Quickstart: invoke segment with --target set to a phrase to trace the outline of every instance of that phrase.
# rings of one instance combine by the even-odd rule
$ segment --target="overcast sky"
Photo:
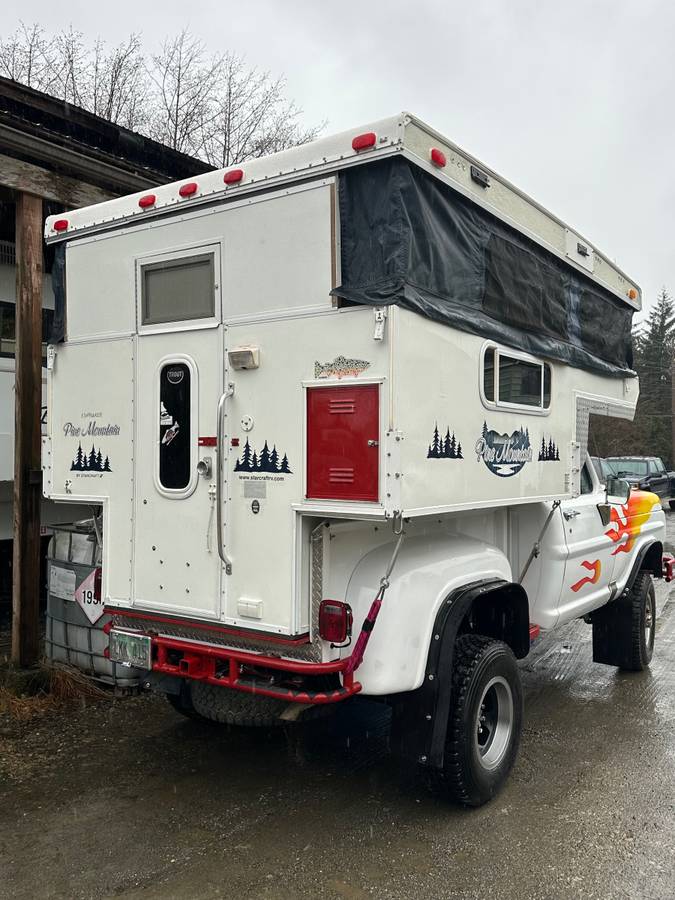
[[[642,286],[647,304],[664,285],[675,294],[675,183],[671,163],[675,147],[675,64],[673,60],[675,5],[664,0],[536,2],[532,0],[474,0],[462,4],[448,0],[342,0],[338,3],[303,0],[260,0],[233,3],[228,0],[116,0],[109,4],[87,0],[26,0],[9,5],[2,22],[5,35],[18,24],[17,9],[24,22],[39,21],[50,32],[71,24],[92,39],[99,35],[113,43],[139,30],[150,50],[187,25],[213,51],[231,50],[244,55],[249,63],[288,77],[288,95],[302,107],[307,125],[327,119],[327,134],[405,110],[413,112],[520,187],[591,240]]]

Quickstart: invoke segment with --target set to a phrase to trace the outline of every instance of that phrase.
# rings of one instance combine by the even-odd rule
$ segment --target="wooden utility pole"
[[[17,194],[16,209],[16,334],[14,508],[12,658],[14,665],[28,667],[36,664],[40,658],[39,619],[41,469],[41,381],[43,226],[42,198],[22,192]]]

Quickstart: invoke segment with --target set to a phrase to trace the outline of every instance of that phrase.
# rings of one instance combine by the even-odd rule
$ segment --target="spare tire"
[[[284,723],[279,717],[288,705],[288,701],[210,684],[194,680],[190,685],[192,707],[200,716],[219,723],[251,727],[262,727],[279,726]]]

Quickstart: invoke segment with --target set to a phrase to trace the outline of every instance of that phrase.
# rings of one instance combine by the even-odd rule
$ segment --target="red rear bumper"
[[[307,663],[238,650],[204,645],[162,636],[152,636],[152,670],[159,673],[198,680],[223,687],[300,703],[323,704],[339,702],[361,691],[361,684],[354,680],[353,673],[343,673],[348,659],[325,663]],[[296,688],[288,684],[296,676],[301,676],[309,681],[318,676],[328,676],[342,673],[342,686],[326,690],[310,690],[303,685]],[[275,683],[276,672],[280,682],[286,683]]]

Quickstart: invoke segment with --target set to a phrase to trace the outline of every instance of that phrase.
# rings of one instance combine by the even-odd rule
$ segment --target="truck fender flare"
[[[510,595],[515,613],[514,639],[509,642],[518,658],[526,656],[529,649],[529,602],[524,588],[518,584],[495,578],[477,581],[461,586],[450,593],[439,609],[434,624],[423,684],[418,690],[410,693],[411,703],[405,703],[407,724],[413,743],[407,750],[416,754],[418,762],[427,768],[442,769],[451,701],[454,648],[460,626],[469,610],[484,595],[497,593]],[[417,721],[410,721],[412,715]]]
[[[657,540],[647,540],[639,549],[636,554],[629,576],[623,590],[608,601],[612,603],[625,593],[631,589],[641,571],[647,571],[654,577],[659,578],[663,578],[663,564],[662,560],[663,552],[663,546],[661,542]]]

